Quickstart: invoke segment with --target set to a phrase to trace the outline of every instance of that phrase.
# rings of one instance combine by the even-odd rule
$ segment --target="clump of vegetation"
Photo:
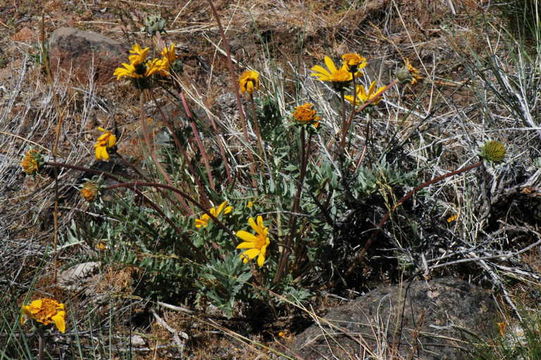
[[[540,140],[532,136],[523,138],[503,132],[500,120],[508,131],[538,132],[533,115],[539,105],[529,97],[540,83],[533,65],[518,55],[517,72],[507,72],[498,56],[464,55],[469,77],[459,81],[444,81],[429,74],[419,59],[402,57],[385,76],[375,80],[370,69],[375,63],[357,47],[334,56],[312,59],[308,74],[300,66],[284,77],[268,60],[235,66],[228,38],[210,1],[227,59],[227,86],[221,89],[234,100],[233,111],[214,114],[215,108],[198,99],[198,82],[179,72],[182,55],[165,30],[166,21],[160,15],[145,18],[145,37],[132,44],[127,61],[114,69],[115,89],[131,95],[120,100],[136,110],[138,132],[113,120],[96,127],[95,138],[80,140],[84,147],[94,149],[92,166],[61,155],[57,146],[68,123],[58,121],[51,147],[26,146],[20,165],[27,181],[44,182],[51,196],[51,224],[53,239],[40,258],[51,272],[49,282],[57,285],[59,267],[92,261],[127,278],[121,286],[110,282],[114,294],[98,299],[110,314],[116,312],[118,298],[141,301],[136,305],[124,303],[123,311],[138,311],[140,324],[165,323],[154,309],[159,306],[190,314],[205,314],[204,325],[244,336],[274,332],[273,324],[278,318],[306,316],[309,303],[318,303],[322,291],[344,296],[368,290],[380,283],[408,277],[448,274],[463,276],[478,272],[477,281],[494,285],[512,310],[517,310],[507,288],[512,280],[538,282],[540,277],[516,264],[516,259],[531,248],[535,231],[533,205],[519,196],[537,191],[538,168],[533,170],[534,162],[520,158],[526,151],[541,157],[531,145]],[[38,281],[25,291],[26,297],[37,300],[23,307],[24,315],[46,325],[54,323],[63,336],[77,335],[81,328],[102,328],[100,306],[86,323],[70,313],[70,303],[48,294],[49,288]],[[41,328],[24,340],[9,340],[7,355],[32,357],[32,340],[37,337],[40,360],[45,358],[45,331]],[[478,102],[459,111],[447,104],[462,91]],[[93,340],[78,340],[77,349],[59,344],[59,351],[86,353]],[[69,202],[82,213],[63,223],[60,208]],[[186,350],[178,334],[164,325],[174,338],[177,357]],[[426,92],[431,88],[441,92],[436,106]],[[10,333],[25,331],[21,325],[10,326],[2,325]],[[55,301],[55,315],[41,305]],[[64,192],[65,173],[74,176]],[[121,323],[112,325],[132,329],[132,324]],[[130,156],[134,153],[142,154],[138,160]],[[85,251],[72,251],[78,245]]]

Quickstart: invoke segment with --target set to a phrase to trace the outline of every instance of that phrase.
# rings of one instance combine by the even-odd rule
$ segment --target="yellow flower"
[[[459,218],[459,214],[455,214],[451,216],[446,219],[447,222],[450,223],[454,222]]]
[[[246,205],[246,208],[250,208],[249,209],[253,208],[254,204],[254,201],[248,201]]]
[[[506,332],[507,324],[506,322],[496,322],[496,324],[498,327],[498,331],[501,337],[505,336]]]
[[[40,152],[34,149],[29,149],[25,154],[20,164],[24,172],[29,175],[32,175],[38,172],[40,167],[44,164]]]
[[[176,58],[174,45],[164,48],[161,53],[162,58],[147,59],[149,48],[142,48],[137,44],[135,44],[130,51],[131,55],[128,55],[129,63],[122,63],[121,66],[115,69],[114,74],[118,80],[124,77],[135,79],[144,79],[156,74],[163,76],[169,76],[169,68]],[[147,87],[142,83],[140,83],[141,87]]]
[[[49,298],[43,298],[32,301],[29,305],[23,305],[22,308],[21,324],[24,324],[29,318],[45,325],[54,324],[60,332],[64,333],[66,328],[65,316],[66,316],[64,304]]]
[[[172,44],[168,47],[166,47],[161,51],[160,55],[162,56],[162,59],[165,59],[169,67],[174,63],[177,58],[174,44]]]
[[[98,186],[95,182],[91,181],[87,181],[80,190],[80,194],[86,201],[91,202],[95,200],[97,198],[99,190]]]
[[[246,93],[251,94],[255,91],[259,89],[260,82],[259,79],[260,76],[258,72],[253,70],[246,70],[240,75],[239,80],[239,89],[242,94]]]
[[[364,103],[370,100],[375,100],[370,104],[376,105],[381,101],[381,97],[385,86],[376,89],[376,81],[372,81],[367,92],[366,88],[362,85],[356,85],[356,94],[355,99],[353,96],[349,95],[344,96],[346,100],[350,102],[355,105],[359,105]]]
[[[367,59],[360,55],[356,53],[348,53],[341,56],[344,63],[348,68],[349,72],[355,73],[359,70],[365,68],[367,65]]]
[[[144,78],[146,71],[146,66],[143,64],[122,63],[120,67],[116,68],[114,72],[114,76],[116,76],[118,81],[121,77],[135,78]]]
[[[170,75],[169,70],[169,64],[167,59],[163,58],[159,59],[156,58],[146,63],[146,68],[145,77],[149,77],[155,74],[157,74],[163,76],[168,76]]]
[[[319,121],[321,117],[317,115],[315,108],[313,110],[314,104],[310,103],[306,103],[296,107],[293,113],[294,120],[303,125],[312,125],[317,128],[319,125]]]
[[[136,65],[141,64],[145,62],[149,51],[148,47],[143,49],[137,44],[135,44],[129,52],[133,54],[128,56],[129,61],[131,65]]]
[[[95,248],[96,250],[103,251],[107,249],[108,248],[106,243],[103,241],[98,241],[100,242],[96,243]]]
[[[339,70],[333,61],[329,56],[325,56],[324,61],[328,69],[326,69],[320,65],[316,65],[311,68],[312,74],[310,75],[316,77],[322,81],[327,81],[340,84],[348,82],[353,79],[353,75],[348,69],[347,65],[345,63]]]
[[[404,67],[399,70],[397,74],[398,80],[405,83],[409,83],[413,85],[423,78],[420,74],[420,71],[416,68],[410,63],[409,59],[405,59]]]
[[[105,161],[109,160],[109,154],[106,150],[113,147],[116,145],[116,137],[113,133],[102,128],[98,127],[98,131],[104,132],[99,137],[94,145],[95,151],[95,156],[97,160],[105,160]]]
[[[215,217],[217,217],[221,214],[228,214],[232,212],[233,208],[232,206],[228,206],[228,202],[224,201],[217,207],[213,207],[207,211]],[[195,220],[195,227],[199,229],[206,227],[207,227],[211,219],[211,218],[207,213],[203,213],[200,218],[196,219]]]
[[[236,232],[236,236],[245,242],[240,243],[236,248],[239,249],[249,249],[239,254],[244,263],[257,257],[257,263],[259,267],[263,267],[265,260],[267,247],[269,246],[270,242],[268,235],[269,229],[264,226],[263,219],[260,215],[257,218],[257,223],[253,217],[249,218],[248,223],[256,233],[255,235],[246,231],[242,230]]]

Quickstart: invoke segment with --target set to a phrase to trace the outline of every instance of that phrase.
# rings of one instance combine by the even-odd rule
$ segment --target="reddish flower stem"
[[[217,23],[223,43],[225,48],[228,68],[231,78],[231,91],[235,94],[238,110],[239,108],[239,117],[242,124],[244,137],[248,145],[249,139],[247,127],[248,126],[246,117],[239,92],[237,77],[233,64],[230,45],[223,29],[219,15],[214,5],[213,0],[208,0],[209,5]],[[252,186],[257,190],[257,186],[255,178],[256,172],[253,154],[247,149],[250,163],[249,167],[252,178]]]
[[[160,188],[168,190],[173,192],[179,195],[189,202],[197,207],[211,218],[216,224],[230,235],[236,239],[235,233],[222,223],[217,217],[210,213],[208,209],[205,209],[205,207],[190,196],[184,192],[170,185],[151,182],[141,182],[137,181],[135,182],[128,182],[110,185],[105,188],[106,190],[110,190],[118,188],[126,188],[134,190],[139,186],[144,187],[149,187]]]
[[[297,189],[292,208],[292,212],[288,227],[289,229],[289,234],[283,246],[283,250],[279,261],[277,271],[273,280],[273,283],[278,283],[287,272],[288,270],[288,263],[291,252],[291,245],[295,236],[296,230],[297,215],[300,209],[300,202],[308,160],[310,149],[311,138],[310,137],[306,146],[306,133],[305,126],[302,125],[300,135],[301,144],[300,149],[300,171],[299,180],[297,184]]]
[[[398,83],[397,78],[390,83],[381,90],[380,96],[378,96],[368,100],[360,106],[357,110],[353,110],[348,118],[343,125],[341,138],[339,146],[339,155],[344,153],[345,145],[346,141],[354,116],[354,114],[363,110],[379,99],[382,94]],[[354,93],[354,100],[356,96],[356,92]]]
[[[188,236],[165,214],[157,204],[139,190],[135,188],[130,189],[143,198],[145,202],[149,204],[176,232],[190,247],[194,254],[201,258],[201,254],[199,250],[193,246]],[[97,170],[75,165],[53,162],[45,162],[44,165],[54,167],[58,167],[70,169],[90,173],[101,176],[120,182],[122,181],[120,178],[108,172]]]
[[[455,170],[429,180],[419,185],[408,192],[391,208],[375,227],[371,236],[365,244],[363,248],[358,253],[353,262],[346,272],[347,275],[351,275],[355,270],[362,259],[375,241],[377,236],[382,230],[394,211],[419,191],[433,184],[445,179],[468,171],[479,167],[483,164],[482,160],[460,169]]]

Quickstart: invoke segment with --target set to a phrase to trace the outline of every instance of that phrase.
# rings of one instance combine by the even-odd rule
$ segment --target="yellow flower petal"
[[[98,146],[96,147],[95,148],[95,156],[96,160],[104,160],[106,161],[110,159],[109,155],[105,146]]]
[[[331,75],[326,69],[319,65],[314,65],[310,70],[314,72],[310,75],[312,76],[317,77],[322,81],[330,81],[331,77]]]
[[[65,333],[66,328],[65,315],[65,311],[59,311],[58,313],[51,318],[55,324],[55,325],[60,332]]]
[[[254,243],[256,242],[258,238],[254,235],[246,231],[242,230],[236,232],[236,236],[238,237],[242,240],[248,242]]]
[[[324,61],[327,67],[330,71],[330,73],[334,73],[337,72],[337,69],[333,61],[329,56],[325,56],[324,59]]]
[[[243,252],[244,256],[245,256],[250,260],[254,258],[260,254],[260,250],[258,249],[250,249]]]
[[[255,246],[255,242],[242,242],[235,248],[238,249],[245,249],[254,248]]]
[[[259,257],[258,255],[257,263],[259,267],[262,267],[264,264],[265,260],[265,256],[263,252],[260,252]]]

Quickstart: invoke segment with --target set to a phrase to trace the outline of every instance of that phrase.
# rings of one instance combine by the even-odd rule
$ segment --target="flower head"
[[[224,200],[219,206],[210,208],[209,210],[207,211],[215,217],[217,217],[221,214],[228,214],[232,212],[233,208],[232,206],[228,206],[228,202]],[[195,220],[195,227],[199,229],[207,227],[211,219],[211,218],[207,213],[203,213],[200,218],[196,219]]]
[[[500,162],[504,160],[506,153],[506,149],[504,144],[498,141],[492,140],[488,141],[482,146],[480,155],[487,160],[494,162]]]
[[[240,249],[248,249],[239,254],[244,263],[257,257],[257,263],[259,267],[263,267],[265,260],[267,247],[269,246],[270,242],[268,235],[269,229],[264,225],[262,216],[258,216],[256,221],[253,217],[249,218],[248,223],[255,232],[255,235],[246,231],[242,230],[236,232],[236,236],[244,241],[235,248]]]
[[[404,66],[398,71],[397,76],[398,80],[399,80],[404,83],[409,83],[413,85],[423,78],[424,77],[420,75],[420,70],[416,68],[410,63],[409,59],[405,59]]]
[[[107,149],[113,148],[116,144],[117,139],[115,135],[111,132],[104,129],[98,126],[99,131],[104,132],[99,137],[94,145],[95,151],[95,156],[96,160],[105,160],[105,161],[109,160],[109,154]]]
[[[341,56],[344,63],[347,67],[348,69],[351,73],[355,73],[359,70],[364,69],[367,65],[367,59],[360,55],[356,53],[348,53]]]
[[[93,181],[86,181],[83,185],[83,186],[80,190],[80,194],[87,202],[91,202],[95,200],[97,197],[99,192],[99,188],[97,183]]]
[[[338,85],[343,85],[353,79],[353,73],[349,71],[348,65],[344,63],[341,68],[337,68],[335,64],[331,58],[325,55],[324,61],[327,67],[327,69],[319,65],[316,65],[311,68],[312,73],[311,76],[317,77],[319,80],[331,82]]]
[[[315,104],[309,103],[304,104],[296,107],[293,113],[294,120],[303,125],[312,125],[317,128],[319,125],[319,121],[321,117],[317,115],[317,111],[313,108]]]
[[[146,63],[146,68],[145,77],[149,77],[155,74],[165,77],[170,75],[169,70],[169,64],[167,58],[156,58],[151,60]]]
[[[177,58],[174,44],[172,44],[168,47],[166,47],[161,51],[160,55],[162,56],[162,59],[165,59],[169,67],[174,63]]]
[[[38,172],[40,168],[43,164],[43,159],[39,151],[34,149],[29,149],[25,154],[20,164],[24,172],[29,175],[32,175]]]
[[[385,86],[376,89],[376,83],[374,80],[370,85],[367,91],[364,85],[356,85],[356,92],[355,97],[348,95],[345,96],[345,99],[350,102],[354,105],[359,105],[364,103],[368,101],[372,101],[371,104],[377,104],[381,101],[381,97],[385,88]]]
[[[95,249],[99,251],[102,251],[107,250],[108,246],[107,245],[104,241],[98,241],[95,246]]]
[[[128,53],[132,54],[128,56],[128,61],[129,59],[130,64],[135,65],[141,64],[145,62],[149,51],[150,50],[147,46],[147,48],[141,48],[139,44],[134,44]]]
[[[116,68],[113,75],[116,76],[119,81],[122,77],[126,77],[132,79],[138,88],[145,88],[149,87],[149,82],[147,80],[153,75],[158,75],[166,77],[170,75],[169,70],[176,57],[174,45],[164,48],[161,53],[162,58],[147,59],[149,48],[142,48],[137,44],[135,44],[130,51],[130,55],[128,57],[129,63],[122,63],[120,67]]]
[[[21,323],[24,324],[29,318],[45,325],[54,324],[60,332],[64,333],[66,328],[65,316],[66,316],[65,308],[64,304],[49,298],[43,298],[32,301],[29,305],[23,305],[21,311],[22,309]]]
[[[258,72],[253,70],[246,70],[240,75],[239,80],[239,89],[242,94],[246,93],[251,94],[255,91],[259,89],[260,82],[259,79],[260,76]]]

